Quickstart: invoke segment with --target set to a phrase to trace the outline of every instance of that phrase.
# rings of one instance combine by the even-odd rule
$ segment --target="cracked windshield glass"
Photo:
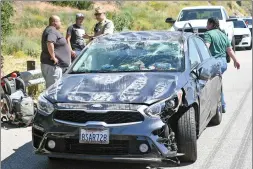
[[[150,41],[137,41],[117,42],[97,43],[92,44],[82,55],[79,59],[74,66],[72,71],[73,73],[106,72],[130,72],[159,71],[182,71],[184,63],[182,48],[181,44],[179,42],[157,41]]]

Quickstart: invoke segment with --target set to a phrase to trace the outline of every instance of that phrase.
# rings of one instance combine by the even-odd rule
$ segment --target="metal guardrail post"
[[[28,86],[28,95],[34,97],[35,96],[37,91],[38,91],[38,85],[34,85],[32,86]],[[27,71],[31,70],[35,70],[35,61],[27,61]]]

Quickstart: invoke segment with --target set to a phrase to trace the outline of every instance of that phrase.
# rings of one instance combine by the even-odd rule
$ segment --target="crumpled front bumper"
[[[35,154],[46,155],[52,157],[64,158],[71,159],[76,159],[104,161],[119,161],[144,162],[148,161],[155,162],[160,162],[164,159],[166,159],[178,156],[177,152],[168,150],[168,149],[163,143],[159,143],[157,140],[160,136],[153,134],[153,131],[161,129],[165,124],[158,118],[151,118],[145,117],[144,122],[123,125],[113,126],[108,126],[104,123],[95,122],[86,124],[88,126],[78,126],[70,124],[66,124],[53,120],[53,115],[48,116],[44,116],[38,113],[37,113],[35,117],[32,129],[33,141],[33,145],[35,149]],[[99,151],[95,153],[91,150],[102,150],[106,148],[99,144],[94,146],[92,149],[86,150],[88,144],[79,143],[80,128],[84,128],[91,125],[94,126],[101,126],[106,127],[110,129],[110,142],[113,145],[108,145],[105,150],[101,155]],[[139,150],[139,145],[143,143],[147,144],[149,147],[149,151],[145,153],[141,153]],[[56,144],[56,148],[51,150],[48,146],[48,140],[54,140]],[[117,146],[119,147],[119,151],[117,150]]]

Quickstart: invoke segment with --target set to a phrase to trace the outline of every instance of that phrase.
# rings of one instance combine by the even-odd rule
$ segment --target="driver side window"
[[[192,38],[190,38],[189,41],[189,56],[191,67],[192,68],[196,67],[197,65],[201,63],[201,60],[197,49]]]

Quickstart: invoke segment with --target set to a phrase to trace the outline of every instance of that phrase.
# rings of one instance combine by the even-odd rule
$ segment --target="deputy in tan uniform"
[[[94,14],[96,18],[97,22],[98,21],[95,25],[94,30],[94,36],[89,36],[91,41],[94,37],[96,37],[97,36],[109,34],[113,34],[114,32],[114,25],[112,21],[106,18],[106,14],[105,10],[101,7],[97,7],[95,10],[95,14]]]

